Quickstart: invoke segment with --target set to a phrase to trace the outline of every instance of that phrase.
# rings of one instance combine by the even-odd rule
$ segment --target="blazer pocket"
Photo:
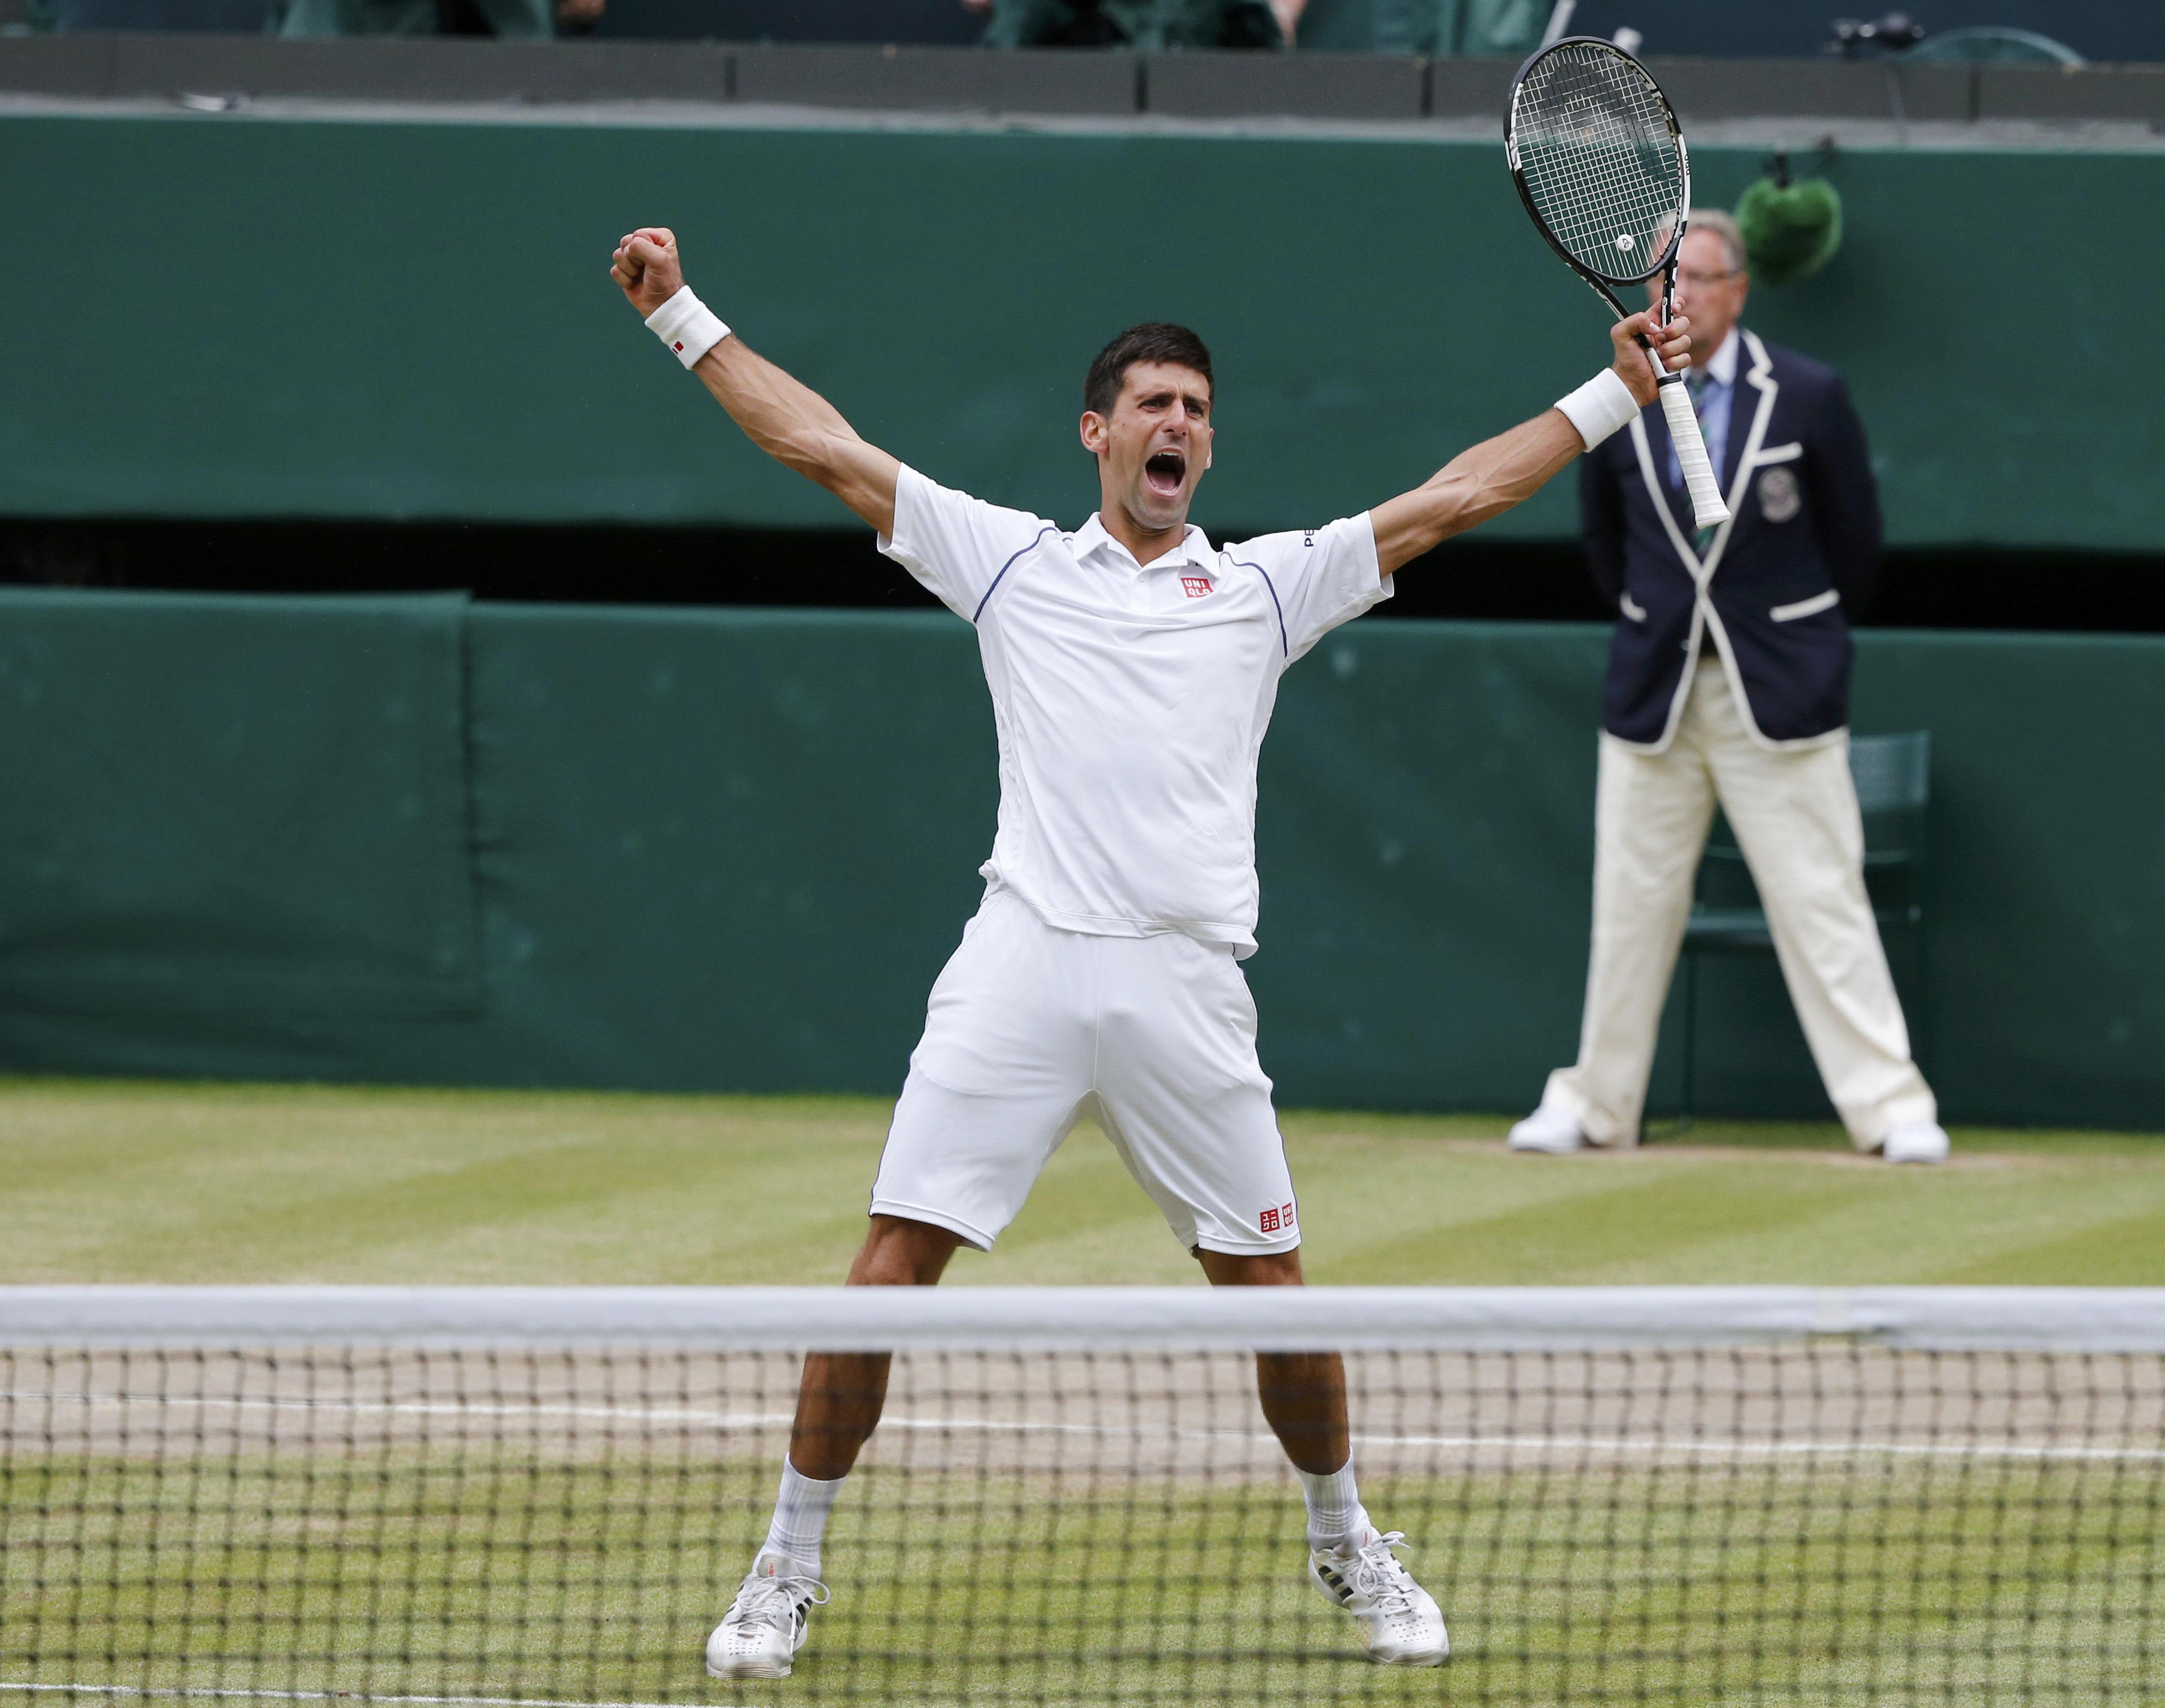
[[[1634,600],[1627,590],[1620,594],[1619,608],[1624,616],[1633,622],[1644,624],[1647,618],[1647,612]]]
[[[1785,445],[1762,448],[1751,459],[1754,467],[1761,467],[1794,461],[1801,456],[1803,448],[1800,441],[1793,441]]]
[[[1786,623],[1812,616],[1836,607],[1841,601],[1838,589],[1830,588],[1821,593],[1803,600],[1773,608],[1768,614],[1771,620],[1776,623]]]

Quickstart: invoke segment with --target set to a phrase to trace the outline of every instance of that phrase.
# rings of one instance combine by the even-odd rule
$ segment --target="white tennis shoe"
[[[1887,1136],[1881,1150],[1885,1161],[1894,1163],[1936,1163],[1947,1159],[1951,1147],[1949,1137],[1941,1126],[1932,1121],[1910,1121],[1898,1125]]]
[[[1512,1152],[1551,1154],[1571,1154],[1585,1148],[1588,1141],[1578,1120],[1562,1108],[1545,1102],[1533,1113],[1511,1127],[1506,1144]]]
[[[762,1553],[742,1583],[728,1614],[709,1636],[705,1650],[706,1671],[716,1679],[781,1679],[790,1675],[794,1656],[807,1640],[809,1609],[830,1599],[826,1585],[798,1570],[793,1562],[777,1554]]]
[[[1358,1547],[1311,1552],[1309,1574],[1320,1593],[1354,1616],[1369,1658],[1383,1665],[1436,1666],[1448,1658],[1451,1646],[1438,1604],[1418,1583],[1393,1550],[1404,1544],[1403,1532],[1377,1533],[1370,1530]]]

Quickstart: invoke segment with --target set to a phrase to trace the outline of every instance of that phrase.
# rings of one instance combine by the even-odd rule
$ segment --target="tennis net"
[[[832,1703],[2156,1704],[2165,1700],[2165,1289],[733,1289],[0,1288],[0,1703],[161,1696],[542,1703]],[[1256,1403],[1254,1351],[1344,1350],[1362,1499],[1445,1608],[1456,1653],[1442,1672],[1368,1667],[1348,1620],[1308,1584],[1300,1496]],[[766,1529],[805,1349],[896,1351],[886,1420],[835,1510],[809,1642],[787,1681],[717,1684],[701,1653]]]

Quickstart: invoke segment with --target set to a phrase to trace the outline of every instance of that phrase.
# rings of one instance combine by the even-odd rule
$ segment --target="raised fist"
[[[684,284],[675,234],[665,228],[641,227],[625,235],[613,255],[611,276],[643,318],[651,315]]]
[[[1642,407],[1653,402],[1657,395],[1656,360],[1662,361],[1661,372],[1678,372],[1689,365],[1689,319],[1679,314],[1666,324],[1657,321],[1651,311],[1641,311],[1617,323],[1610,329],[1615,370]],[[1642,347],[1639,340],[1643,338],[1651,348]],[[1651,351],[1658,349],[1658,359]]]

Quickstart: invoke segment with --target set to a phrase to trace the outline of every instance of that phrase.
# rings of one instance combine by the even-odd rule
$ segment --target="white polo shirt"
[[[954,610],[975,624],[995,712],[1001,791],[996,841],[983,875],[1013,891],[1051,926],[1119,937],[1177,932],[1252,954],[1258,911],[1254,836],[1257,756],[1283,671],[1330,630],[1389,597],[1367,513],[1313,530],[1270,535],[1217,551],[1192,525],[1179,546],[1143,567],[1093,518],[1072,535],[1042,518],[975,500],[903,467],[898,478],[893,535],[878,543]]]

